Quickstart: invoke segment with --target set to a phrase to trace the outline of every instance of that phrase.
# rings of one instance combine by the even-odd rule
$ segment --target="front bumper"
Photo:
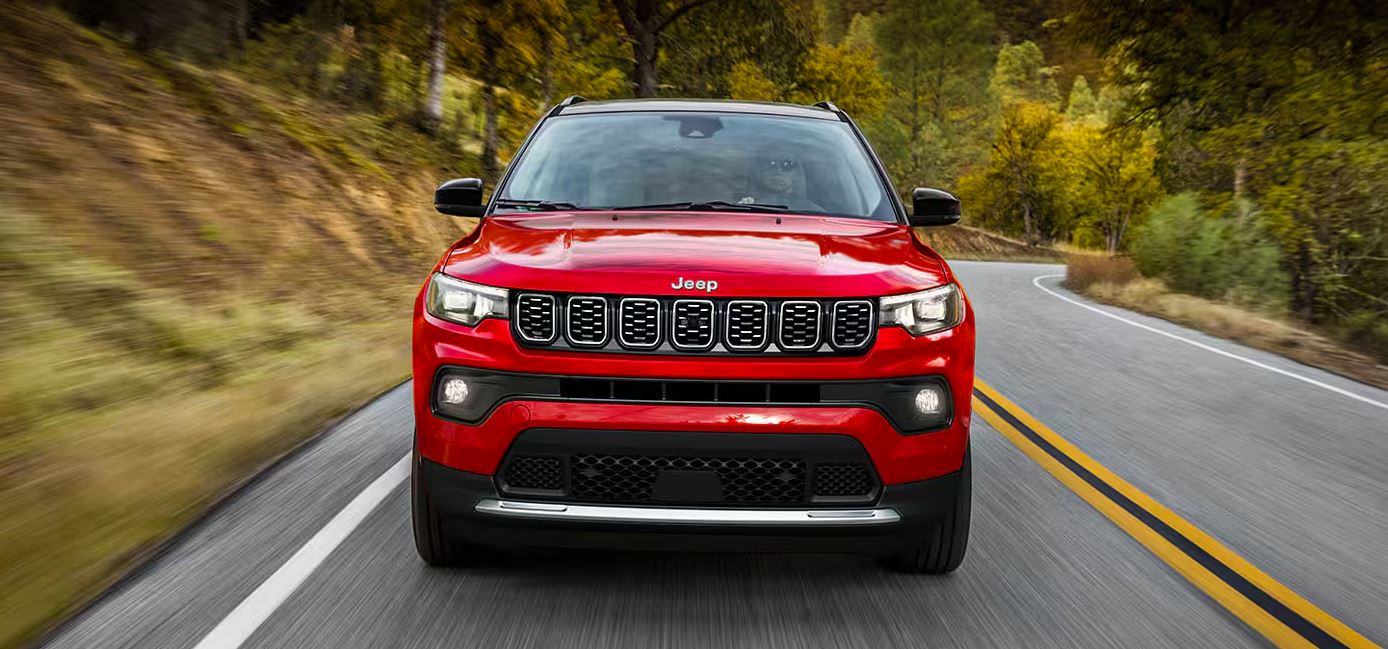
[[[883,485],[911,483],[947,475],[960,470],[968,441],[974,361],[974,331],[971,317],[956,329],[916,338],[899,328],[882,328],[871,349],[859,356],[774,358],[757,356],[715,357],[697,354],[654,356],[529,349],[516,345],[506,320],[486,319],[473,328],[432,318],[417,302],[414,321],[413,382],[417,448],[425,459],[459,470],[489,476],[496,474],[515,439],[524,431],[541,428],[579,430],[620,430],[655,436],[671,432],[744,434],[767,433],[852,436],[865,448]],[[479,372],[522,373],[554,377],[602,376],[635,379],[716,381],[879,381],[902,377],[936,376],[947,382],[954,417],[944,429],[905,435],[882,409],[846,403],[819,403],[811,405],[708,403],[633,403],[614,399],[577,401],[525,398],[504,401],[477,420],[453,421],[436,416],[433,406],[433,384],[442,367],[465,367]]]
[[[421,484],[461,540],[496,547],[566,547],[672,551],[727,552],[844,552],[885,556],[918,544],[933,524],[954,505],[959,479],[958,471],[932,479],[886,486],[875,505],[856,508],[792,509],[653,507],[537,502],[500,496],[491,476],[460,471],[420,457],[414,468]]]

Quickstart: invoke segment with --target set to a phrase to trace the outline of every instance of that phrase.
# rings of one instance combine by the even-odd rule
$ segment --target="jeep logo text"
[[[716,290],[718,286],[718,282],[713,280],[694,280],[680,277],[670,286],[674,289],[704,290],[707,292],[712,292]]]

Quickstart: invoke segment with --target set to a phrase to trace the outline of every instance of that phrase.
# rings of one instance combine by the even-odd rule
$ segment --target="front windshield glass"
[[[837,215],[888,221],[897,220],[888,196],[865,151],[845,122],[748,114],[676,112],[629,112],[623,113],[560,116],[546,121],[515,165],[506,186],[500,189],[501,200],[563,202],[579,208],[618,208],[670,204],[724,202],[723,209],[761,205],[782,206],[793,212]]]

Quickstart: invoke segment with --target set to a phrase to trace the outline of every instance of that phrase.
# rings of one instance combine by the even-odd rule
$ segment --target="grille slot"
[[[820,464],[815,466],[814,487],[814,495],[824,497],[843,497],[871,495],[876,486],[874,478],[866,466],[860,463],[842,463],[838,464]]]
[[[520,295],[517,299],[517,307],[515,317],[515,328],[523,340],[534,343],[549,343],[554,341],[557,335],[556,318],[556,300],[550,295],[528,293]]]
[[[716,476],[721,496],[716,502],[741,503],[788,503],[803,502],[805,498],[806,469],[804,460],[789,458],[766,458],[654,456],[637,455],[578,454],[571,456],[572,496],[587,500],[621,502],[644,501],[660,501],[656,492],[658,480],[665,471],[706,472]]]
[[[619,316],[620,323],[618,331],[619,341],[623,346],[637,348],[653,348],[659,346],[661,339],[661,306],[659,300],[648,298],[624,298],[620,301]]]
[[[853,349],[862,347],[870,340],[875,323],[875,305],[869,301],[842,301],[834,304],[831,320],[831,342],[834,347],[840,349]]]
[[[820,343],[820,324],[822,309],[819,303],[808,301],[785,301],[779,309],[778,344],[784,350],[804,351],[816,349]]]
[[[671,338],[674,348],[685,350],[705,350],[711,347],[715,341],[714,326],[716,309],[713,302],[706,300],[676,300],[673,305],[672,330]]]
[[[567,319],[565,334],[569,343],[576,346],[593,347],[600,347],[608,343],[607,301],[604,297],[586,296],[573,296],[568,299],[566,311]]]
[[[563,489],[564,472],[562,459],[558,457],[534,456],[519,455],[513,457],[507,465],[503,477],[508,488],[558,491]]]
[[[821,401],[820,384],[811,382],[761,382],[749,381],[733,382],[637,380],[620,380],[570,377],[560,380],[559,397],[567,399],[612,399],[622,401],[719,402],[754,403],[817,403]]]
[[[768,335],[769,308],[767,303],[759,301],[735,300],[728,303],[726,311],[725,344],[729,349],[741,351],[759,351],[766,346]]]

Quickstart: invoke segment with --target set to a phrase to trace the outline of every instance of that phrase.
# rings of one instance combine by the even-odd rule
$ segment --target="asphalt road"
[[[50,638],[49,647],[193,647],[213,632],[243,625],[247,607],[263,613],[263,625],[245,627],[244,647],[965,647],[1258,646],[1268,642],[1065,486],[980,418],[973,423],[974,519],[968,559],[959,572],[941,579],[885,573],[869,560],[847,556],[634,554],[565,551],[526,553],[494,567],[452,571],[426,568],[411,545],[406,483],[378,482],[410,449],[411,418],[406,387],[393,390],[260,479],[185,536],[161,557]],[[978,377],[1099,462],[1345,624],[1380,644],[1388,639],[1388,410],[1388,394],[1290,361],[1118,309],[1100,309],[1239,357],[1233,358],[1120,321],[1055,297],[1032,283],[1037,276],[1064,272],[1056,266],[956,262],[979,319]],[[373,483],[390,488],[335,548],[308,542]],[[297,587],[267,598],[291,566],[316,551],[323,556]],[[1072,298],[1048,278],[1040,284]]]

